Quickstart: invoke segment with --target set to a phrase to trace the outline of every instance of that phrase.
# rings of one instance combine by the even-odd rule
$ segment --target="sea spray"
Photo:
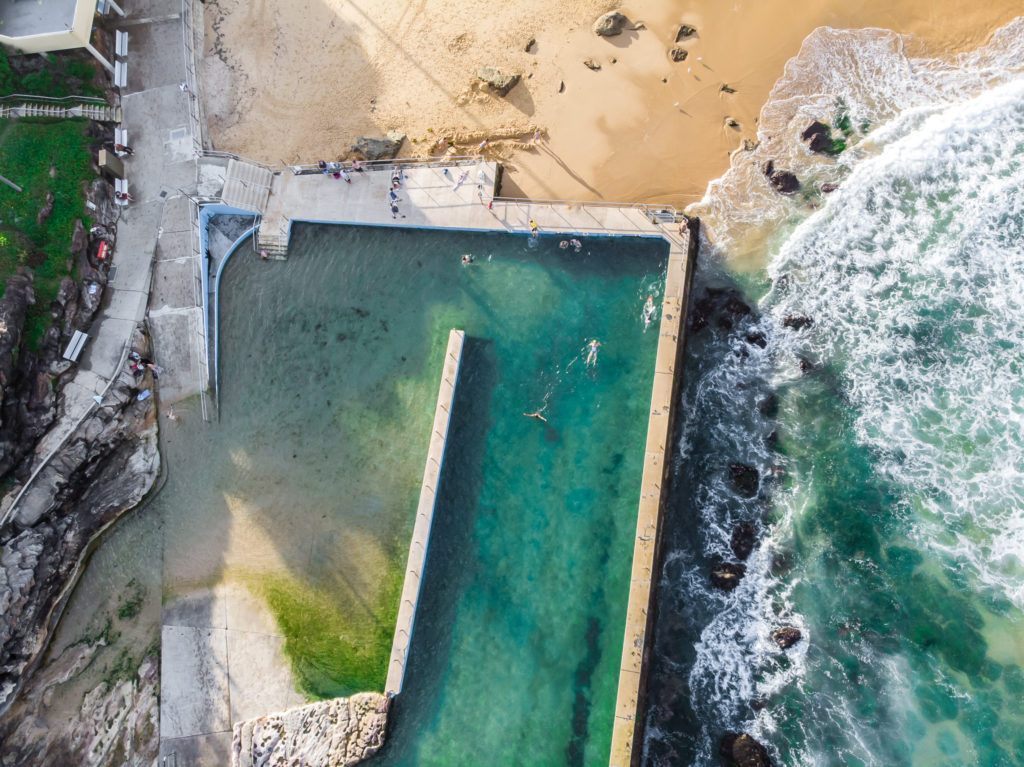
[[[1024,464],[1024,246],[1024,82],[1024,24],[1019,20],[994,35],[989,45],[948,62],[907,57],[900,37],[880,30],[817,30],[790,64],[762,114],[760,145],[735,154],[731,171],[711,188],[699,211],[710,226],[716,249],[700,266],[695,291],[729,281],[719,258],[769,264],[766,273],[742,276],[749,294],[763,294],[756,314],[694,334],[688,352],[680,443],[662,584],[645,753],[648,764],[713,764],[724,731],[750,731],[768,745],[777,764],[1011,765],[1024,760],[1024,655],[1018,638],[1024,595],[1024,496],[1019,467]],[[741,518],[754,519],[762,536],[739,587],[726,594],[708,588],[710,563],[729,556],[727,531]],[[815,119],[847,127],[847,148],[834,158],[811,153],[799,134]],[[721,470],[732,459],[780,474],[753,499],[739,498]],[[763,177],[767,159],[801,179],[797,195],[780,196]],[[783,624],[800,627],[804,639],[784,652],[770,642],[771,629]],[[757,410],[755,393],[771,389],[779,396],[777,423]],[[764,434],[778,428],[777,455]],[[811,318],[811,325],[785,322],[795,316]],[[839,184],[830,196],[820,190],[824,183]]]

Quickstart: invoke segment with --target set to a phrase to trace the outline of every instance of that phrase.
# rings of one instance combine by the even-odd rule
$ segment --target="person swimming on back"
[[[592,339],[587,346],[587,352],[586,365],[589,366],[596,364],[598,350],[601,345],[596,339]]]

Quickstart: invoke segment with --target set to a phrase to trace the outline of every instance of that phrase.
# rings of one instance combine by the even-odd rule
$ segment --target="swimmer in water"
[[[559,244],[559,248],[564,250],[568,248],[570,243],[566,240],[562,240]]]
[[[580,240],[574,238],[570,240],[570,243],[576,252],[579,252],[582,248],[582,244]]]
[[[523,416],[538,419],[546,423],[547,423],[547,419],[538,411],[533,413],[523,413]]]
[[[468,265],[474,263],[474,257],[469,254],[464,254],[462,257],[462,265]]]
[[[645,327],[645,331],[649,327],[653,319],[656,309],[653,301],[653,297],[649,295],[643,309],[643,318]]]
[[[587,351],[586,366],[595,366],[599,347],[602,345],[594,338],[587,346]]]

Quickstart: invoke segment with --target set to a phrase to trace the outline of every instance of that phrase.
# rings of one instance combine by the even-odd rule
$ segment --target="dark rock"
[[[801,356],[799,359],[799,366],[802,373],[806,375],[810,373],[815,369],[815,365],[812,361],[805,357]]]
[[[35,303],[32,274],[19,272],[8,278],[7,284],[0,302],[0,328],[4,328],[0,335],[0,403],[7,394],[7,389],[12,382],[15,363],[14,355],[21,343],[21,335],[28,306]]]
[[[830,133],[830,128],[825,124],[816,120],[801,133],[801,140],[806,141],[812,140],[816,136],[823,135],[828,136]]]
[[[620,35],[629,23],[628,18],[622,13],[618,11],[613,11],[603,15],[596,20],[593,27],[593,32],[599,36],[609,37]]]
[[[780,171],[773,172],[769,178],[771,186],[777,191],[783,194],[792,194],[798,191],[800,187],[799,182],[795,174],[789,171]]]
[[[727,84],[723,84],[720,89],[721,92],[732,94],[736,93],[736,89],[732,88]]]
[[[839,188],[839,184],[831,182],[829,182],[822,185],[820,189],[822,193],[827,194],[833,192]]]
[[[740,123],[733,118],[727,117],[724,123],[729,127],[735,129],[740,129]]]
[[[756,541],[756,535],[754,527],[750,522],[741,522],[735,526],[732,533],[730,545],[733,552],[737,559],[745,561],[752,552]]]
[[[736,318],[748,315],[752,312],[749,305],[742,301],[736,293],[732,291],[727,298],[723,306],[723,310],[732,316]]]
[[[395,157],[405,139],[405,135],[391,131],[384,138],[362,137],[351,147],[351,151],[360,155],[367,160],[389,159]]]
[[[521,79],[521,74],[508,74],[495,67],[489,66],[485,66],[478,70],[477,77],[488,85],[490,89],[503,98]]]
[[[690,25],[682,24],[679,28],[676,35],[675,40],[677,43],[696,34],[696,29]]]
[[[48,191],[46,195],[46,201],[44,205],[37,214],[37,226],[41,227],[52,213],[55,199],[53,193]]]
[[[536,41],[534,37],[530,37],[526,43],[524,47],[524,52],[531,53],[533,49],[536,45]]]
[[[767,344],[766,336],[762,333],[758,332],[755,332],[746,334],[746,341],[752,345],[756,346],[762,349],[766,348]]]
[[[816,153],[828,155],[836,155],[846,148],[845,139],[833,140],[831,134],[831,127],[819,121],[814,121],[801,135],[802,140],[809,142],[809,149]]]
[[[744,464],[736,463],[731,463],[728,468],[734,489],[742,496],[747,497],[753,497],[757,494],[760,479],[758,471],[753,467]]]
[[[766,444],[770,447],[774,447],[778,443],[779,435],[778,430],[774,430],[769,433],[765,439]]]
[[[773,392],[764,396],[758,403],[758,410],[764,417],[773,418],[777,415],[779,402],[776,394]]]
[[[772,634],[773,641],[783,650],[787,649],[802,639],[802,634],[798,629],[790,627],[785,627],[776,630]]]
[[[714,310],[714,305],[712,301],[709,297],[705,296],[695,302],[691,317],[691,332],[698,332],[708,326],[711,315]]]
[[[766,177],[770,178],[774,172],[775,169],[773,160],[769,159],[765,163],[762,169],[763,172]]]
[[[774,767],[767,751],[764,746],[747,734],[727,732],[722,738],[719,749],[719,755],[725,767]]]
[[[782,323],[784,327],[796,330],[800,330],[813,324],[813,319],[809,317],[800,315],[786,315],[784,318]]]
[[[88,233],[80,219],[76,219],[72,236],[70,250],[71,254],[81,258],[86,254],[89,243]]]
[[[679,46],[675,46],[670,49],[669,54],[672,61],[677,62],[685,61],[688,55],[688,51],[686,49]]]
[[[585,66],[593,71],[598,71],[601,69],[601,65],[592,58],[588,58],[583,62]]]
[[[780,577],[785,576],[792,570],[793,564],[793,556],[791,551],[777,551],[773,556],[770,570],[773,576]]]
[[[733,590],[738,586],[740,581],[745,576],[745,567],[740,564],[724,562],[712,567],[710,577],[712,585],[721,590],[728,592]]]
[[[565,85],[564,81],[560,81],[559,91],[557,92],[562,93],[563,93],[565,89]]]

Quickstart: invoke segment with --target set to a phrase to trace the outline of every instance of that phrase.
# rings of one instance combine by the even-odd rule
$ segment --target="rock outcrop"
[[[756,535],[754,527],[750,522],[741,522],[735,526],[732,533],[730,542],[732,551],[738,560],[745,561],[752,552],[756,541]]]
[[[750,735],[730,732],[724,735],[720,743],[719,754],[723,764],[727,767],[773,767],[773,763],[765,747]]]
[[[496,67],[490,66],[486,66],[479,69],[477,75],[478,79],[484,82],[493,92],[502,97],[506,96],[511,89],[520,81],[521,75],[517,73],[514,74],[506,73]]]
[[[711,582],[714,587],[727,592],[735,589],[745,574],[745,566],[738,564],[725,562],[713,566],[711,570]]]
[[[355,144],[351,146],[351,151],[368,160],[390,159],[395,157],[405,139],[405,134],[390,130],[384,138],[368,137],[360,137]]]
[[[93,641],[74,643],[34,674],[8,717],[0,723],[0,761],[10,765],[75,765],[79,767],[103,767],[116,764],[120,767],[152,767],[159,755],[159,657],[154,646],[144,653],[137,667],[125,669],[123,675],[107,676],[85,692],[76,716],[70,718],[60,727],[40,728],[39,723],[53,713],[50,708],[55,692],[71,679],[79,680],[87,668],[95,668],[94,660],[107,641],[103,636]]]
[[[675,46],[670,49],[669,54],[672,61],[677,63],[685,61],[688,55],[688,51],[684,48],[680,46]]]
[[[593,27],[593,31],[596,35],[606,37],[616,36],[622,33],[629,23],[628,18],[622,13],[618,11],[613,11],[603,15],[596,20]]]
[[[768,179],[771,186],[777,191],[783,194],[793,194],[800,190],[800,184],[795,174],[789,171],[775,169],[773,160],[768,160],[765,164],[763,170],[764,174]]]
[[[782,323],[784,327],[795,330],[800,330],[813,324],[813,318],[801,315],[786,315],[783,319]]]
[[[745,497],[754,497],[757,493],[759,486],[760,478],[759,473],[756,468],[745,464],[737,463],[731,463],[728,468],[734,489],[741,495]]]
[[[294,765],[321,765],[335,767],[353,765],[377,753],[384,741],[389,701],[387,697],[378,693],[360,693],[350,697],[324,701],[234,724],[232,750],[232,767],[282,767]]]
[[[159,466],[154,398],[137,399],[140,390],[153,386],[149,371],[137,382],[126,369],[106,394],[103,405],[93,409],[43,468],[19,500],[7,525],[0,532],[0,714],[7,708],[31,668],[45,648],[49,632],[78,575],[89,543],[127,510],[137,505],[156,480]],[[0,512],[6,514],[21,489],[16,487],[4,499]],[[147,339],[138,331],[133,344],[144,356],[148,351]],[[44,458],[37,452],[34,463]]]
[[[792,627],[784,627],[772,632],[772,640],[783,650],[787,649],[801,640],[802,636],[800,630]]]
[[[692,26],[685,24],[681,24],[675,37],[675,42],[679,42],[696,34],[697,30]]]

